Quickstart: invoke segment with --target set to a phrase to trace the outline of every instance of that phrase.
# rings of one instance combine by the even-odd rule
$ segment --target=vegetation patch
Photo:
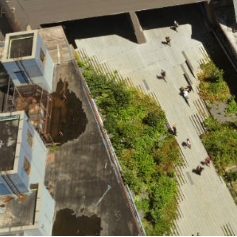
[[[203,143],[214,163],[217,170],[220,175],[225,175],[225,167],[231,166],[237,164],[237,128],[236,123],[231,122],[219,123],[215,118],[209,117],[204,123],[207,129],[207,133],[200,135]]]
[[[147,235],[166,235],[170,234],[172,224],[177,216],[177,204],[178,184],[174,174],[176,165],[181,164],[181,159],[178,146],[173,135],[171,135],[166,127],[166,120],[164,111],[158,105],[155,100],[135,89],[116,79],[117,73],[111,78],[90,68],[90,70],[84,68],[83,73],[89,88],[92,97],[95,100],[103,119],[105,129],[109,135],[117,156],[120,162],[122,169],[122,175],[125,183],[129,186],[133,193],[136,204],[143,217],[142,221]],[[77,63],[81,66],[85,63]]]
[[[219,175],[223,177],[236,203],[237,203],[237,171],[226,171],[231,167],[235,167],[237,163],[237,124],[236,119],[232,119],[232,121],[226,122],[220,122],[216,119],[212,117],[208,117],[204,122],[206,129],[206,133],[200,136],[205,147],[212,160]],[[230,92],[227,83],[223,80],[224,71],[216,67],[214,63],[210,60],[207,61],[209,62],[201,64],[202,72],[198,76],[200,80],[200,96],[208,102],[209,109],[211,109],[211,104],[223,102],[227,104],[227,107],[222,111],[225,112],[225,116],[233,116],[237,114],[237,104],[235,100],[235,96],[230,96]],[[222,114],[219,111],[218,114]]]
[[[224,72],[223,70],[218,68],[211,60],[207,60],[207,62],[201,64],[200,67],[201,71],[198,75],[198,77],[200,81],[200,86],[199,84],[200,90],[200,94],[203,99],[210,102],[221,101],[226,102],[228,99],[230,92],[227,84],[224,80],[223,78]]]
[[[231,114],[237,114],[237,104],[235,100],[235,96],[231,96],[229,100],[228,98],[227,104],[228,102],[228,105],[226,109],[226,113]]]

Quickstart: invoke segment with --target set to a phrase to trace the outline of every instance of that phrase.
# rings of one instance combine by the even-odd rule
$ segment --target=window
[[[31,148],[32,148],[33,144],[33,137],[29,131],[28,129],[27,134],[27,141]]]
[[[28,83],[29,82],[24,72],[22,71],[17,71],[19,72],[14,72],[20,83]]]
[[[31,169],[31,165],[27,158],[25,156],[24,161],[24,169],[27,175],[29,176],[30,174]]]
[[[44,66],[45,64],[46,58],[44,53],[42,49],[40,49],[40,58],[43,64]]]

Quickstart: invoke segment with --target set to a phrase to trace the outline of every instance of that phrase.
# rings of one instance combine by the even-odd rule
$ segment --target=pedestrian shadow
[[[187,148],[187,144],[184,140],[181,145],[186,149]]]
[[[172,26],[169,28],[177,32],[176,27],[174,26]]]
[[[188,106],[190,107],[190,105],[188,99],[189,98],[184,97],[184,99]]]
[[[162,76],[156,75],[157,79],[163,79],[164,81],[164,78]]]
[[[200,175],[198,171],[196,169],[192,169],[192,172],[198,175]]]
[[[163,44],[167,45],[169,44],[165,41],[160,42]]]
[[[168,131],[170,134],[175,135],[173,129],[171,128],[169,128]]]
[[[204,167],[200,167],[199,171],[197,168],[192,170],[192,172],[196,174],[201,176],[201,174],[204,169]]]
[[[199,162],[202,163],[200,164],[204,166],[205,164],[205,162],[204,161]]]

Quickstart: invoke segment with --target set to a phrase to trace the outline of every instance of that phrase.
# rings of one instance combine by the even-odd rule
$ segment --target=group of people
[[[189,97],[189,92],[192,91],[192,87],[193,86],[189,85],[188,86],[184,88],[185,87],[181,87],[180,90],[180,91],[184,98],[187,104],[189,105],[188,98],[189,98],[188,95]]]
[[[174,24],[171,28],[178,32],[177,29],[179,25],[177,21],[175,19]],[[165,38],[166,42],[167,45],[171,46],[171,40],[170,36],[166,36]],[[161,77],[166,81],[167,81],[166,74],[166,73],[162,68],[161,73]]]
[[[193,170],[196,174],[201,175],[202,171],[205,168],[203,167],[199,165],[198,165],[195,170]],[[191,148],[191,142],[189,138],[188,137],[184,143],[183,141],[183,145],[186,149],[187,146],[190,150]],[[206,166],[210,167],[211,163],[211,159],[210,157],[206,157],[203,163],[202,161],[201,163],[206,165]],[[177,128],[175,123],[172,127],[172,131],[173,135],[177,136]]]
[[[204,168],[205,167],[203,167],[199,165],[196,167],[196,168],[195,172],[199,175],[201,175],[201,173]],[[209,168],[211,164],[211,159],[212,158],[208,157],[206,159],[205,157],[204,164],[207,165]]]
[[[187,103],[188,103],[188,96],[190,91],[192,91],[192,86],[190,85],[189,84],[186,88],[182,87],[181,86],[180,91],[184,98]],[[195,170],[195,172],[199,175],[201,175],[202,171],[205,168],[199,165],[198,165]],[[191,149],[191,142],[189,138],[187,138],[185,142],[183,142],[184,147],[189,147],[187,148]],[[204,163],[205,164],[206,164],[209,168],[211,163],[211,159],[210,157],[206,157],[208,158],[205,158]],[[170,27],[178,32],[177,27],[178,29],[179,25],[177,21],[174,21],[174,25]],[[167,80],[166,73],[162,68],[161,72],[161,76],[166,82]],[[170,36],[166,36],[165,38],[166,42],[167,45],[171,46],[171,40]],[[177,136],[177,128],[175,123],[172,127],[172,131],[175,136]],[[197,235],[199,235],[198,233]]]

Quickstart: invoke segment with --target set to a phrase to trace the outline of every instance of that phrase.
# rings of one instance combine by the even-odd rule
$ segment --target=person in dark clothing
[[[177,134],[177,131],[176,124],[174,124],[172,128],[173,128],[173,133],[176,137]]]
[[[169,36],[167,36],[165,37],[167,45],[171,46],[171,40]]]
[[[200,166],[197,166],[196,171],[197,174],[200,175],[201,175],[201,173],[204,168]]]
[[[164,80],[167,81],[166,74],[166,73],[162,68],[161,73],[161,75]]]

